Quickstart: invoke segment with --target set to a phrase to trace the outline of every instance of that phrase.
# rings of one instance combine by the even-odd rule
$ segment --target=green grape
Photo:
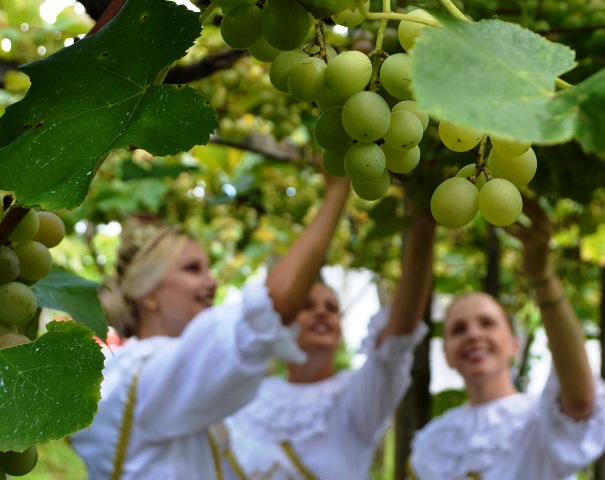
[[[324,112],[331,108],[337,106],[341,106],[345,104],[346,99],[335,95],[324,85],[324,87],[320,89],[315,99],[315,103],[320,111]]]
[[[393,173],[399,173],[403,174],[408,173],[414,169],[418,165],[420,157],[420,148],[417,146],[407,150],[395,149],[391,147],[386,143],[383,143],[380,147],[385,155],[386,164],[386,168]]]
[[[346,154],[347,148],[342,150],[322,150],[322,165],[327,172],[332,175],[338,177],[343,177],[347,176],[344,166],[344,159]]]
[[[0,335],[0,349],[2,349],[29,343],[32,341],[26,336],[21,334],[10,332],[12,333],[8,333]]]
[[[24,476],[33,470],[38,460],[38,451],[36,446],[32,446],[21,452],[14,451],[0,452],[0,463],[8,475],[17,476]]]
[[[496,178],[487,182],[483,187],[479,193],[479,210],[488,222],[497,226],[506,226],[515,222],[521,214],[523,205],[521,195],[517,187],[506,179]]]
[[[52,248],[58,245],[63,239],[65,235],[65,226],[62,219],[56,213],[45,211],[38,211],[37,214],[39,221],[39,227],[37,232],[32,239],[32,240],[40,242],[48,248]]]
[[[294,0],[274,0],[264,6],[262,22],[262,34],[270,45],[282,51],[288,51],[298,48],[304,43],[308,36],[313,23],[313,18],[301,4]]]
[[[53,261],[52,255],[47,247],[41,243],[36,241],[28,241],[16,246],[15,251],[21,264],[20,277],[29,281],[34,282],[48,275],[52,269]]]
[[[459,228],[468,224],[476,215],[478,211],[478,202],[479,192],[475,185],[462,177],[453,177],[444,181],[437,187],[433,193],[430,204],[431,211],[434,218],[438,223],[448,228]]]
[[[25,323],[35,314],[37,307],[37,301],[34,293],[32,289],[22,283],[15,281],[0,285],[0,305],[2,305],[2,309],[0,309],[0,322],[7,326],[20,325]]]
[[[408,150],[418,145],[423,137],[423,131],[422,124],[416,115],[411,112],[403,110],[399,110],[391,113],[391,118],[388,130],[383,137],[385,142],[392,148],[403,150]]]
[[[280,53],[276,56],[271,64],[269,71],[269,77],[272,84],[276,89],[284,93],[289,93],[288,86],[288,77],[294,65],[309,57],[304,51],[298,49]]]
[[[359,197],[365,200],[372,201],[382,198],[386,193],[390,185],[390,175],[386,168],[379,177],[366,183],[361,183],[353,181],[351,183],[352,188]]]
[[[325,44],[325,55],[327,58],[327,63],[337,56],[338,54],[334,47],[328,44]],[[308,50],[309,56],[316,56],[322,58],[320,55],[320,49],[319,45],[314,45]],[[326,58],[323,59],[326,60]]]
[[[247,49],[252,57],[262,62],[272,62],[275,58],[281,51],[281,50],[275,48],[270,45],[262,35],[259,40],[253,45]]]
[[[379,139],[386,133],[389,128],[391,120],[391,114],[390,109],[386,101],[379,94],[369,91],[361,91],[353,95],[345,102],[342,112],[342,122],[345,130],[352,138],[361,142],[373,142]]]
[[[400,22],[398,29],[398,34],[399,42],[406,51],[410,51],[412,49],[417,38],[422,32],[423,28],[427,27],[427,25],[411,21],[405,20]],[[410,15],[423,19],[436,21],[435,17],[423,9],[418,8],[407,13]]]
[[[365,20],[364,16],[358,8],[354,9],[346,9],[336,15],[332,15],[331,17],[335,24],[343,26],[349,28],[349,29],[357,26]],[[370,7],[370,1],[368,0],[364,3],[367,11]]]
[[[262,33],[261,27],[263,16],[263,11],[254,4],[243,4],[231,8],[224,16],[220,25],[220,32],[226,44],[236,49],[248,49],[260,40]]]
[[[313,101],[317,96],[319,92],[323,87],[324,77],[324,73],[326,66],[325,61],[317,57],[308,57],[295,64],[292,68],[288,77],[287,83],[290,94],[296,99],[301,102]]]
[[[353,181],[360,183],[367,183],[383,175],[386,165],[385,155],[379,146],[374,143],[363,142],[359,142],[350,146],[347,150],[344,159],[344,167],[347,174]]]
[[[5,472],[1,464],[0,466],[0,480],[7,480],[7,477]]]
[[[390,56],[384,60],[380,67],[380,81],[385,90],[391,95],[398,99],[410,99],[412,96],[410,65],[411,67],[411,60],[409,55],[405,53],[397,53]]]
[[[531,146],[531,141],[524,141],[516,140],[506,137],[494,135],[490,135],[490,140],[493,148],[505,156],[512,157],[521,155],[527,151]]]
[[[487,162],[489,170],[493,177],[506,179],[512,183],[517,187],[522,187],[528,184],[534,176],[537,170],[537,159],[535,153],[530,146],[526,152],[518,156],[509,156],[502,154],[494,148],[490,151]]]
[[[0,284],[11,282],[18,277],[20,270],[20,262],[18,257],[14,250],[6,246],[0,246]]]
[[[232,8],[236,6],[248,3],[250,3],[254,0],[212,0],[212,3],[223,8],[231,9]]]
[[[342,113],[343,107],[337,106],[329,109],[322,113],[319,117],[314,128],[314,136],[316,141],[323,149],[330,150],[340,150],[348,148],[351,144],[353,140],[346,132],[342,123]]]
[[[404,100],[397,103],[392,109],[393,112],[400,110],[410,111],[416,115],[421,122],[424,131],[427,129],[429,121],[429,115],[418,108],[418,103],[414,100]]]
[[[459,170],[456,176],[468,179],[472,176],[476,174],[476,163],[472,163],[466,165]],[[480,175],[475,179],[475,186],[480,190],[485,184],[487,180],[484,171],[481,171]]]
[[[470,150],[476,146],[481,141],[482,134],[473,129],[443,120],[439,122],[438,133],[441,140],[448,149],[458,152],[462,152]]]
[[[368,56],[361,52],[357,51],[344,51],[331,60],[326,67],[324,79],[327,87],[335,96],[346,99],[350,97],[354,94],[363,90],[370,81],[372,73],[372,63]]]
[[[17,243],[27,241],[31,239],[36,233],[39,227],[39,220],[37,215],[34,210],[29,210],[9,236],[10,240]]]

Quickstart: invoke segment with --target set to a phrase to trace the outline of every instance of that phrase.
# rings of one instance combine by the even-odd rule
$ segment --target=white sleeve
[[[595,377],[596,399],[592,415],[588,419],[576,421],[563,413],[561,409],[559,400],[560,388],[556,374],[552,372],[542,395],[540,409],[543,413],[540,418],[542,432],[552,460],[557,466],[557,470],[567,475],[577,472],[591,463],[603,454],[605,450],[605,384],[601,378]]]
[[[245,288],[241,302],[209,308],[196,316],[181,335],[160,351],[154,353],[144,365],[139,378],[135,419],[139,424],[142,434],[157,440],[197,432],[237,410],[253,397],[265,372],[267,360],[274,354],[300,360],[302,354],[296,346],[295,331],[283,326],[265,287],[259,285]]]
[[[375,348],[378,332],[388,319],[390,308],[383,308],[373,318],[370,323],[369,333],[363,344],[368,353],[367,359],[361,368],[353,373],[346,393],[342,396],[343,410],[346,416],[345,421],[349,423],[362,441],[367,442],[373,441],[397,406],[411,382],[411,371],[414,349],[427,333],[429,328],[421,321],[410,335],[394,336],[386,338],[379,348]]]

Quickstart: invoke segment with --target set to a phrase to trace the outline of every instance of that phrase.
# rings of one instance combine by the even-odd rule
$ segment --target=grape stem
[[[366,19],[375,20],[395,20],[399,21],[406,20],[431,26],[438,27],[442,26],[439,22],[417,17],[407,14],[388,11],[378,12],[371,12],[368,10],[363,2],[359,2],[358,7],[360,11]]]
[[[475,173],[469,178],[474,184],[479,176],[483,172],[487,180],[491,180],[493,178],[490,173],[486,163],[484,155],[488,136],[484,134],[481,139],[479,149],[477,155]]]
[[[199,16],[199,23],[202,24],[208,19],[211,14],[216,8],[216,4],[212,3],[210,3]]]

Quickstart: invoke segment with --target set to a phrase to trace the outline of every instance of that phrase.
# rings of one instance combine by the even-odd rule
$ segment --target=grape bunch
[[[523,202],[520,190],[530,182],[537,170],[537,159],[530,142],[521,141],[490,134],[491,151],[484,161],[484,149],[480,148],[477,162],[466,165],[453,177],[446,180],[437,187],[431,198],[431,211],[436,221],[449,228],[457,228],[465,226],[473,220],[479,211],[489,223],[498,226],[507,226],[516,221],[521,214]],[[477,146],[483,138],[483,134],[472,129],[442,120],[439,124],[439,136],[444,145],[451,150],[458,152],[468,151]]]

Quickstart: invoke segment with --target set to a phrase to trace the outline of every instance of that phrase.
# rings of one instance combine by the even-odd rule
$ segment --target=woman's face
[[[314,350],[327,350],[334,351],[338,348],[341,338],[340,311],[338,301],[333,291],[328,287],[322,283],[316,282],[312,287],[306,300],[302,308],[299,312],[295,320],[300,329],[300,333],[298,337],[298,343],[301,348],[308,353]]]
[[[195,240],[190,240],[185,245],[181,253],[176,259],[160,283],[150,294],[157,302],[157,311],[165,320],[164,327],[168,336],[178,336],[193,317],[201,311],[213,305],[217,283],[210,270],[208,255]]]
[[[500,377],[505,379],[509,377],[510,366],[518,351],[518,341],[511,329],[500,305],[487,295],[477,293],[457,300],[450,309],[444,324],[444,347],[447,360],[450,366],[458,371],[465,379],[469,383]]]

